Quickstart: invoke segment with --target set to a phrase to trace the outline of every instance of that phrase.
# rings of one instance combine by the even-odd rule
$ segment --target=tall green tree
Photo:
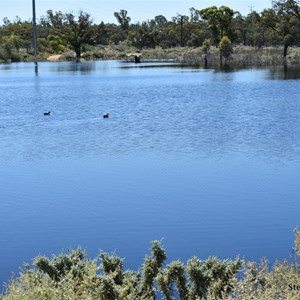
[[[200,15],[204,21],[208,21],[208,26],[211,31],[213,39],[216,45],[218,45],[223,36],[228,36],[231,41],[233,41],[235,36],[235,30],[233,26],[233,22],[234,12],[233,10],[226,6],[222,6],[218,8],[215,5],[210,7],[206,8],[199,11]]]
[[[245,21],[246,23],[244,28],[246,31],[245,35],[246,39],[246,44],[251,46],[258,47],[258,48],[262,46],[267,44],[268,40],[266,36],[268,30],[269,30],[267,26],[264,26],[263,22],[261,22],[261,16],[257,11],[253,10],[246,16]]]
[[[300,24],[300,18],[297,17],[296,3],[294,1],[274,1],[273,4],[273,8],[269,9],[265,9],[261,14],[260,21],[260,27],[263,32],[266,32],[266,29],[272,30],[273,32],[271,39],[275,45],[282,44],[283,46],[283,54],[284,60],[288,53],[288,49],[291,45],[295,45],[299,44]],[[291,6],[291,2],[294,4]]]
[[[77,18],[71,13],[64,14],[60,12],[53,13],[53,10],[47,10],[47,20],[44,22],[48,22],[53,29],[53,35],[61,37],[62,40],[66,42],[67,46],[71,48],[75,52],[77,60],[80,60],[81,54],[83,50],[85,45],[94,43],[96,35],[95,34],[95,30],[92,25],[92,21],[89,14],[82,11],[80,11]]]
[[[294,45],[300,44],[299,33],[300,35],[300,1],[292,0],[280,0],[278,1],[273,1],[273,10],[277,17],[276,22],[277,23],[273,22],[273,29],[277,31],[280,35],[284,46],[284,58],[286,58],[289,46]]]
[[[115,16],[122,29],[126,31],[127,30],[129,29],[129,24],[131,20],[131,18],[127,15],[128,11],[123,9],[118,12],[114,12],[114,16]]]
[[[273,0],[272,2],[274,10],[280,14],[285,12],[286,13],[293,15],[298,18],[300,18],[300,1],[298,0]]]
[[[81,11],[79,14],[77,21],[74,15],[70,13],[65,15],[64,22],[65,20],[65,26],[63,26],[63,34],[64,38],[73,49],[75,51],[77,60],[79,60],[81,55],[84,45],[89,44],[93,44],[95,41],[95,34],[94,30],[92,26],[92,21],[89,14],[85,13]]]

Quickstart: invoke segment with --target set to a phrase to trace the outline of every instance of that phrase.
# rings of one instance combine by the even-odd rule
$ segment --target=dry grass
[[[238,66],[263,66],[280,65],[286,62],[288,64],[300,64],[300,47],[293,47],[289,48],[288,54],[285,61],[283,55],[283,47],[267,47],[257,48],[248,46],[244,46],[238,45],[233,48],[233,53],[226,61],[227,65]],[[190,49],[184,53],[183,62],[188,64],[201,66],[205,64],[205,54],[200,48],[195,49]],[[211,47],[210,52],[206,55],[208,66],[212,67],[220,65],[220,56],[219,49],[215,47]]]

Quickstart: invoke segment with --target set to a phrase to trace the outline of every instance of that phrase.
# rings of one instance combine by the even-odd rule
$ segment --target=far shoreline
[[[239,45],[234,46],[232,53],[227,59],[220,62],[220,50],[216,47],[212,47],[207,53],[200,47],[182,47],[166,48],[156,47],[155,49],[149,48],[140,50],[133,47],[129,47],[121,43],[120,45],[96,46],[89,49],[89,51],[82,53],[80,61],[96,61],[115,60],[134,61],[134,56],[130,55],[133,53],[139,53],[141,62],[150,60],[167,61],[167,60],[177,62],[188,66],[197,67],[220,68],[220,65],[230,67],[251,67],[274,66],[284,65],[288,66],[300,64],[300,47],[290,47],[287,55],[284,59],[283,51],[283,47],[254,47]],[[65,62],[76,61],[75,53],[71,50],[61,53],[40,53],[36,58],[32,55],[26,53],[21,49],[19,53],[19,57],[18,61],[0,61],[0,63],[23,62]]]

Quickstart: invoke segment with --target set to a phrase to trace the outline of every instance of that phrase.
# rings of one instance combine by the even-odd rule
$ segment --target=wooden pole
[[[181,28],[181,41],[180,42],[182,48],[183,46],[183,16],[181,15],[180,14],[181,18],[180,26]]]

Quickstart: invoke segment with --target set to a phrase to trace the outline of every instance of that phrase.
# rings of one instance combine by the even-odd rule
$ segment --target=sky
[[[124,9],[128,11],[128,16],[131,17],[131,22],[134,23],[152,19],[157,15],[163,15],[169,20],[178,14],[189,15],[189,8],[193,7],[199,9],[209,7],[214,5],[218,7],[224,5],[228,6],[235,11],[239,11],[244,17],[252,10],[259,12],[266,8],[272,8],[272,0],[254,0],[250,1],[238,0],[215,0],[210,1],[206,0],[184,0],[180,1],[164,0],[112,0],[83,0],[79,1],[75,0],[35,0],[37,21],[41,16],[46,15],[47,10],[60,11],[64,13],[71,12],[76,15],[81,10],[91,15],[93,22],[97,24],[102,21],[105,23],[117,23],[113,13]],[[31,20],[32,16],[32,0],[0,0],[0,24],[3,24],[2,20],[5,17],[12,21],[18,16],[23,21]]]

